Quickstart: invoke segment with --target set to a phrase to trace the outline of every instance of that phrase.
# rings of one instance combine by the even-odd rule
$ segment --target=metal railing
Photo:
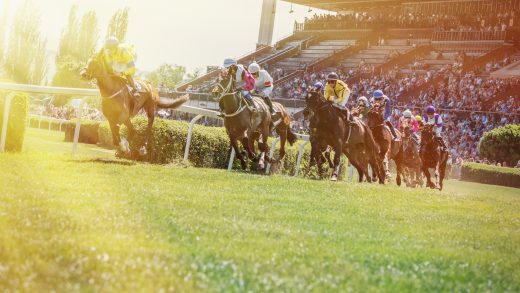
[[[7,133],[7,127],[11,101],[13,96],[13,92],[19,92],[41,94],[58,94],[63,95],[84,97],[89,96],[94,96],[99,97],[101,93],[96,89],[67,88],[59,87],[52,87],[22,84],[4,83],[0,83],[0,90],[12,91],[6,97],[4,111],[2,132],[0,138],[0,152],[4,152]],[[186,142],[184,156],[184,160],[188,160],[190,147],[194,124],[204,116],[208,117],[221,119],[216,111],[199,108],[186,105],[182,105],[174,110],[197,115],[190,121]],[[81,111],[83,103],[81,99],[76,110],[76,125],[73,143],[72,154],[74,155],[76,151],[79,138]],[[297,134],[295,135],[304,142],[299,146],[295,176],[298,176],[305,146],[309,143],[309,136],[305,135]],[[235,152],[232,148],[228,165],[228,170],[232,169],[233,163],[235,156]],[[274,154],[274,150],[279,139],[275,139],[271,145],[271,155]],[[30,116],[29,119],[42,119],[42,116]],[[265,171],[268,173],[270,169],[269,163]],[[49,116],[48,119],[55,119]]]
[[[504,41],[506,38],[506,31],[434,31],[432,41]]]

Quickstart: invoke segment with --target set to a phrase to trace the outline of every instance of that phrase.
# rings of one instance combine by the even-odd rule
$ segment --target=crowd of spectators
[[[514,11],[502,13],[496,13],[486,14],[478,13],[456,14],[445,14],[441,13],[433,14],[413,13],[396,10],[390,11],[386,10],[382,11],[357,12],[349,14],[342,14],[334,15],[326,14],[320,15],[316,14],[311,18],[304,19],[304,29],[309,30],[340,29],[357,29],[380,28],[390,27],[395,28],[434,28],[438,30],[480,31],[506,31],[508,27],[517,26]]]
[[[429,105],[433,105],[441,111],[445,125],[443,130],[445,139],[448,145],[453,163],[460,161],[481,161],[477,149],[478,143],[484,132],[503,125],[520,123],[520,95],[506,97],[500,96],[512,87],[520,85],[520,79],[515,78],[505,79],[494,79],[472,73],[462,74],[462,63],[457,63],[445,66],[439,69],[403,74],[400,68],[396,67],[389,71],[371,76],[349,85],[352,90],[351,97],[347,106],[351,108],[355,105],[357,97],[364,95],[370,97],[375,90],[380,89],[391,98],[394,106],[392,120],[395,123],[405,109],[410,109],[417,115],[421,115],[424,108]],[[288,97],[294,97],[303,99],[307,87],[317,82],[325,83],[327,71],[313,73],[306,73],[303,77],[299,77],[280,86],[275,91],[275,98]],[[408,91],[440,76],[442,77],[440,82],[421,92],[415,97],[404,103],[401,98]],[[293,124],[293,129],[298,132],[305,132],[308,126],[308,122],[299,117]],[[357,71],[345,70],[339,68],[338,73],[341,80],[347,80]],[[500,68],[509,62],[497,62]]]
[[[76,119],[76,111],[73,107],[69,105],[61,106],[56,106],[51,103],[39,105],[32,109],[31,108],[31,113],[35,115],[50,117],[58,119],[67,120]],[[82,118],[88,120],[100,120],[104,119],[103,115],[100,110],[94,107],[84,104],[82,110]]]

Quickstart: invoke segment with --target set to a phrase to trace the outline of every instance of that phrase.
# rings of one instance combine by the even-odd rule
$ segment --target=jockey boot
[[[251,96],[247,97],[247,95],[245,98],[246,102],[248,105],[249,110],[253,113],[256,113],[257,112],[257,108],[255,103],[254,102],[252,97]]]
[[[274,110],[273,105],[271,100],[268,96],[264,96],[263,98],[264,102],[268,105],[270,110],[271,116],[273,116],[277,113]]]
[[[442,151],[447,151],[447,147],[444,142],[442,138],[443,137],[436,137],[437,141],[438,141],[439,145],[440,146]]]
[[[390,121],[387,121],[385,122],[388,127],[389,127],[394,141],[400,141],[400,139],[397,135],[395,129],[393,125]]]
[[[135,99],[140,98],[140,94],[137,89],[135,85],[135,83],[133,77],[129,75],[125,75],[126,79],[131,88],[131,93]]]

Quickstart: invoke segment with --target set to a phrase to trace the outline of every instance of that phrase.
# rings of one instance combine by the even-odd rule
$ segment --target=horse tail
[[[287,139],[288,141],[291,146],[296,142],[297,138],[297,136],[295,135],[290,127],[291,126],[287,126]]]
[[[160,108],[170,109],[174,109],[179,107],[187,101],[189,100],[189,95],[184,95],[174,99],[160,97],[157,106]]]

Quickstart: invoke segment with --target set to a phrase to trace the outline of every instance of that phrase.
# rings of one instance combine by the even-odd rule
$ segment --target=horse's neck
[[[113,76],[107,76],[103,77],[97,78],[97,82],[100,92],[103,97],[107,97],[111,96],[121,89],[123,85],[123,82],[117,77]]]
[[[223,101],[224,104],[224,108],[227,114],[230,114],[235,112],[239,109],[240,105],[240,101],[242,98],[239,93],[235,94],[230,94],[225,97]]]

